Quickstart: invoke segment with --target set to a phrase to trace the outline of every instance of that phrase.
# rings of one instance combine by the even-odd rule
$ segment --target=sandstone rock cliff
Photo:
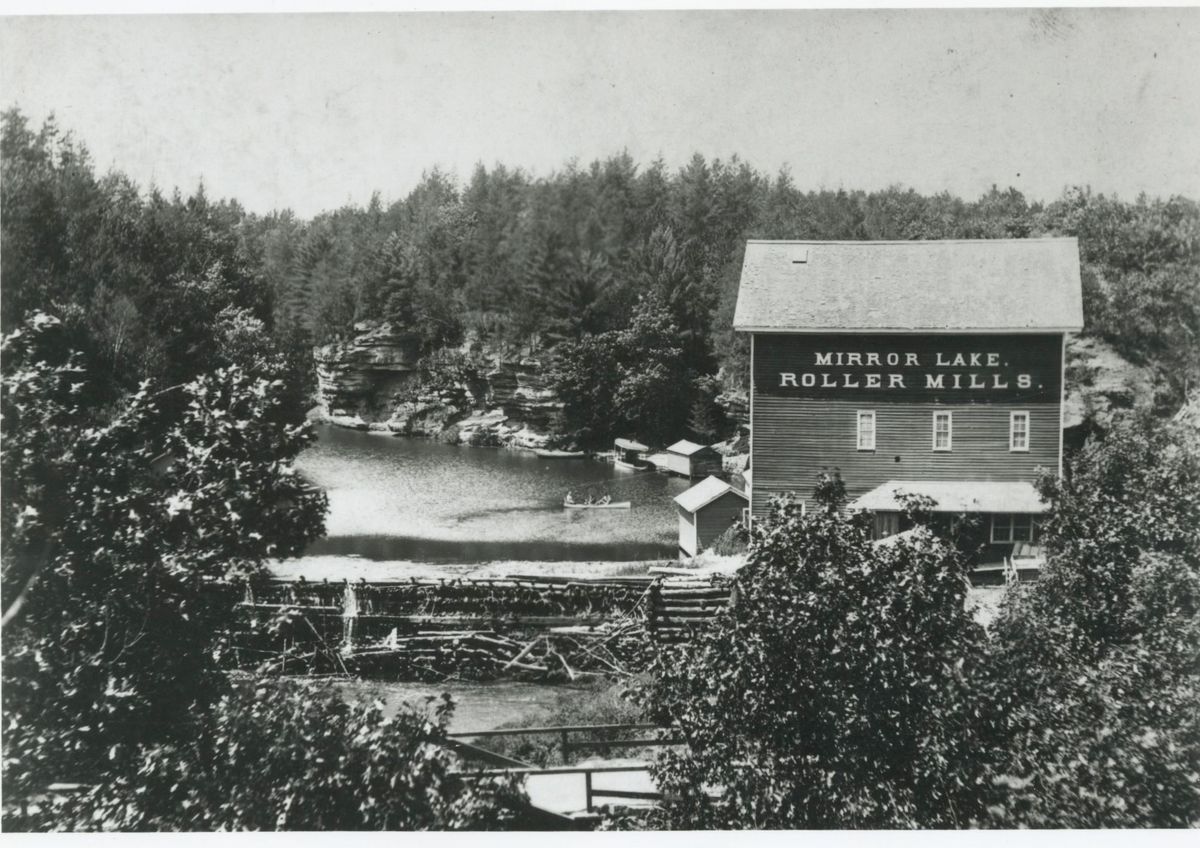
[[[411,382],[417,370],[419,351],[416,337],[398,330],[387,324],[376,326],[358,324],[355,329],[359,331],[353,339],[320,346],[314,349],[318,389],[317,399],[321,416],[333,423],[365,429],[372,422],[387,416],[387,400]]]
[[[1063,428],[1068,431],[1078,429],[1085,432],[1094,428],[1104,430],[1111,426],[1113,416],[1122,410],[1139,410],[1153,407],[1155,392],[1155,381],[1151,371],[1127,361],[1104,341],[1092,337],[1068,336],[1065,371],[1066,381],[1066,395],[1063,412]]]
[[[524,352],[510,352],[470,340],[460,348],[421,358],[414,337],[391,326],[359,324],[354,339],[318,347],[314,352],[317,364],[318,418],[341,426],[433,437],[466,444],[544,446],[562,405],[549,385],[543,360]]]

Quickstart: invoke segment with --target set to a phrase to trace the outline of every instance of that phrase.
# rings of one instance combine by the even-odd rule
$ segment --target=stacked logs
[[[507,676],[573,680],[590,674],[627,674],[646,665],[645,608],[652,582],[650,578],[569,578],[515,575],[501,579],[414,579],[404,583],[276,583],[249,590],[239,607],[243,614],[240,628],[233,635],[235,662],[281,673],[383,674],[424,679],[456,675],[478,679]]]
[[[646,667],[656,646],[687,641],[731,603],[732,584],[724,578],[686,575],[664,578],[578,578],[514,575],[499,579],[419,579],[389,584],[280,582],[249,589],[240,605],[241,623],[232,635],[234,662],[277,673],[386,675],[399,678],[440,679],[451,675],[480,680],[506,676],[547,680],[573,680],[590,675],[634,673]]]
[[[347,585],[354,591],[360,615],[390,615],[394,616],[500,618],[527,616],[606,619],[627,614],[641,601],[653,579],[646,577],[608,578],[578,578],[515,575],[503,578],[470,579],[466,578],[413,579],[398,583],[347,583],[275,582],[252,593],[254,604],[306,606],[315,609],[336,607],[344,603]]]
[[[358,646],[346,657],[349,670],[360,675],[396,674],[415,679],[444,679],[449,676],[471,679],[489,679],[501,676],[544,681],[574,681],[597,676],[628,675],[643,665],[630,663],[639,654],[637,647],[646,643],[641,625],[629,624],[585,630],[565,628],[532,635],[527,632],[517,639],[515,634],[490,631],[427,631],[401,637],[397,635],[378,644]]]
[[[647,630],[656,643],[671,644],[687,641],[699,630],[707,627],[717,613],[730,605],[732,596],[732,583],[719,577],[686,576],[663,579],[652,587],[647,613]]]

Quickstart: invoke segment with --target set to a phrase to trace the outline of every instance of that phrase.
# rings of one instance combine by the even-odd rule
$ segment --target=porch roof
[[[849,505],[851,509],[877,511],[902,511],[902,506],[897,497],[902,494],[925,495],[937,502],[931,511],[950,513],[1045,513],[1048,506],[1043,502],[1032,484],[1027,482],[968,481],[890,481],[858,497]]]

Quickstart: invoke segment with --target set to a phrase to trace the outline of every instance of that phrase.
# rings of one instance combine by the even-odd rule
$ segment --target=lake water
[[[301,559],[274,564],[276,575],[293,579],[384,579],[462,573],[488,574],[492,570],[547,573],[578,570],[597,574],[631,567],[644,574],[646,564],[629,561],[673,559],[676,551],[677,521],[671,499],[689,486],[686,480],[651,472],[632,473],[592,460],[540,460],[530,452],[445,445],[431,440],[397,437],[318,425],[318,441],[297,459],[298,470],[328,493],[327,537],[313,544]],[[448,689],[457,703],[451,730],[490,729],[535,711],[554,706],[569,686],[512,681],[426,683],[358,680],[334,683],[350,695],[381,699],[390,713],[403,702],[417,704]],[[567,491],[590,492],[633,502],[630,510],[564,510],[561,502]]]
[[[314,558],[353,557],[377,561],[476,563],[495,561],[624,561],[674,558],[677,546],[677,521],[672,499],[689,486],[686,480],[652,472],[631,473],[591,459],[546,460],[524,451],[444,445],[434,441],[318,426],[319,441],[300,456],[296,465],[309,480],[327,490],[330,502],[326,538],[313,544],[305,554]],[[616,501],[631,500],[631,510],[566,510],[561,507],[566,492],[608,494]]]

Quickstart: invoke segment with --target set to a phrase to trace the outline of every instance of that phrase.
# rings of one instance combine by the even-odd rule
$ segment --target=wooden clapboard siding
[[[755,334],[753,347],[751,472],[754,516],[765,515],[771,496],[791,492],[808,501],[820,471],[838,469],[852,499],[890,480],[1034,481],[1038,466],[1057,470],[1061,443],[1061,334],[984,334],[870,335],[833,333],[816,335]],[[815,364],[817,354],[831,351],[897,353],[903,363],[911,352],[920,361],[917,366],[821,368]],[[964,385],[973,370],[990,382],[993,373],[1009,384],[1005,389],[938,391],[929,389],[925,374],[959,375]],[[815,370],[837,373],[864,388],[810,388],[782,385],[781,372],[801,374]],[[950,411],[953,416],[952,451],[932,451],[933,411]],[[1009,451],[1010,412],[1030,412],[1028,452]],[[940,367],[936,363],[957,353],[997,354],[998,368]],[[876,413],[876,450],[857,451],[857,411],[872,410]],[[902,373],[904,389],[866,389],[865,373]],[[1018,373],[1031,375],[1031,388],[1022,391],[1015,386]]]
[[[720,475],[723,470],[722,456],[714,450],[707,450],[692,457],[691,470],[691,476],[701,478],[711,475]]]
[[[697,532],[694,515],[682,509],[677,507],[679,526],[679,548],[682,553],[688,556],[693,556],[698,553]]]
[[[754,515],[765,514],[770,496],[794,491],[807,501],[821,469],[838,469],[852,499],[890,480],[949,480],[1034,481],[1037,467],[1058,468],[1060,409],[1058,404],[991,404],[946,406],[932,403],[870,403],[848,400],[809,400],[756,397],[754,411],[752,456]],[[932,451],[932,425],[934,409],[953,412],[952,451]],[[1010,412],[1029,411],[1029,452],[1009,452]],[[876,450],[856,450],[857,410],[872,409],[876,412]]]
[[[688,456],[669,451],[665,452],[667,470],[685,477],[693,478],[711,475],[719,475],[722,471],[722,457],[716,450],[707,447]]]
[[[730,491],[700,509],[696,516],[696,535],[698,548],[706,549],[736,521],[740,520],[742,511],[746,505],[745,498],[734,492]]]
[[[690,458],[682,455],[673,453],[669,451],[665,453],[666,463],[666,468],[673,473],[686,477],[691,477],[691,463]]]

